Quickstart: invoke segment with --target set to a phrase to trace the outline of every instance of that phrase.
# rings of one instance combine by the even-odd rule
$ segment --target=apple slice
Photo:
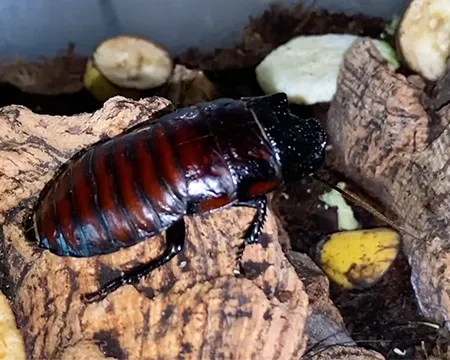
[[[270,94],[281,92],[286,93],[290,102],[298,104],[313,104],[323,102],[330,102],[336,91],[337,81],[341,63],[346,52],[356,41],[363,38],[358,36],[346,34],[327,34],[324,35],[298,36],[269,53],[257,67],[256,72],[257,81],[265,93]],[[384,41],[372,39],[380,54],[396,68],[400,65],[396,57],[395,50]]]
[[[405,12],[399,25],[396,37],[397,48],[402,59],[408,67],[430,81],[435,81],[444,74],[450,53],[450,2],[447,0],[413,0]]]

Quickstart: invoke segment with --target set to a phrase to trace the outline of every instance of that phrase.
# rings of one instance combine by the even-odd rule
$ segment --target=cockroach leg
[[[250,200],[246,201],[240,201],[234,204],[233,206],[249,207],[258,210],[250,225],[247,229],[244,238],[244,243],[238,248],[236,261],[241,268],[240,264],[242,257],[246,245],[257,243],[260,235],[261,235],[267,213],[267,196],[262,196],[255,199]]]
[[[122,276],[111,281],[103,286],[99,291],[88,294],[84,296],[85,302],[88,303],[101,300],[110,293],[116,290],[121,286],[127,284],[137,284],[144,277],[150,274],[154,270],[162,266],[167,263],[183,250],[186,233],[185,222],[183,217],[166,230],[166,248],[163,254],[158,258],[148,263],[140,265],[126,272]]]
[[[263,226],[266,219],[267,211],[267,197],[264,195],[252,200],[244,201],[240,201],[234,204],[234,206],[249,207],[258,210],[252,222],[248,228],[244,236],[245,242],[247,245],[252,244],[258,242],[259,236],[261,235]]]

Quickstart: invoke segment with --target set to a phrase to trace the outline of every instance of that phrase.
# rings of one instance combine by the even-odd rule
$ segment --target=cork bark
[[[242,261],[243,273],[237,274],[236,256],[245,230],[254,216],[254,210],[242,208],[229,209],[211,216],[187,218],[187,239],[184,252],[136,285],[123,286],[100,301],[86,304],[81,296],[95,290],[124,270],[157,257],[164,249],[164,233],[129,248],[107,255],[89,258],[59,257],[37,247],[37,243],[25,239],[23,221],[34,205],[41,190],[57,169],[77,152],[102,138],[114,136],[133,125],[154,118],[158,112],[173,109],[168,101],[157,97],[133,101],[120,97],[107,100],[102,109],[92,114],[63,117],[38,115],[23,107],[13,106],[0,109],[0,226],[0,252],[2,256],[0,287],[9,297],[30,359],[298,359],[303,354],[306,343],[304,331],[308,308],[308,301],[303,284],[283,254],[278,238],[276,219],[270,210],[260,243],[245,248]]]
[[[337,86],[337,91],[329,110],[327,122],[327,129],[333,149],[333,156],[328,163],[336,169],[345,169],[345,176],[362,187],[396,214],[397,223],[405,228],[406,232],[402,232],[403,250],[408,257],[412,272],[411,281],[423,314],[432,320],[450,320],[450,214],[448,210],[450,203],[450,183],[448,179],[450,159],[450,137],[448,125],[450,118],[450,109],[445,91],[440,85],[430,92],[422,79],[416,75],[406,76],[395,72],[382,58],[371,42],[365,40],[358,43],[348,51],[342,64]]]

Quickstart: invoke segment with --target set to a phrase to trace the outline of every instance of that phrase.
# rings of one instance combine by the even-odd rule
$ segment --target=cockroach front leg
[[[252,244],[258,242],[260,236],[266,219],[267,211],[267,196],[262,196],[255,199],[250,200],[246,201],[240,201],[234,204],[234,206],[249,207],[258,210],[252,222],[248,228],[244,237],[246,245]]]
[[[126,272],[120,277],[114,279],[103,286],[99,291],[85,295],[84,298],[87,303],[101,300],[110,293],[116,290],[121,286],[127,284],[137,284],[145,276],[149,275],[154,270],[167,263],[183,250],[185,241],[186,229],[184,220],[183,218],[166,230],[166,248],[163,254],[158,258],[145,264],[140,265]]]
[[[237,255],[237,262],[240,263],[246,245],[257,243],[262,232],[263,227],[266,219],[267,211],[267,196],[262,196],[260,197],[246,201],[240,201],[234,204],[233,206],[249,207],[258,210],[254,217],[244,236],[244,243],[239,247]]]

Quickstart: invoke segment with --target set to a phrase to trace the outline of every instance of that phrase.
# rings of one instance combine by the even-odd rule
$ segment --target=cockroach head
[[[278,156],[281,167],[284,182],[288,183],[297,181],[315,172],[322,167],[325,157],[325,150],[327,143],[327,134],[316,119],[301,119],[289,111],[288,99],[285,93],[277,93],[277,94],[246,99],[248,109],[253,113],[256,120],[267,136]]]

